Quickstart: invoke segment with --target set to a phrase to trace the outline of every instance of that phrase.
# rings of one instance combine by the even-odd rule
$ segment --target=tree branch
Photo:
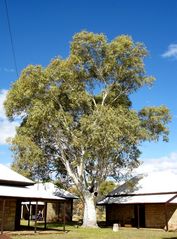
[[[101,105],[103,106],[106,99],[108,95],[108,90],[103,93],[103,97]]]

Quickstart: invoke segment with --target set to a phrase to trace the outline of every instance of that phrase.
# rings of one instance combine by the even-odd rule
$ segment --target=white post
[[[23,219],[23,209],[24,205],[22,203],[21,205],[21,219]]]
[[[113,223],[113,231],[116,232],[119,230],[119,226],[116,222],[114,225]]]

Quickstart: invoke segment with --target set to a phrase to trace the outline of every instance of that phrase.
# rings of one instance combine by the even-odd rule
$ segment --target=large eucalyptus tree
[[[37,175],[47,179],[52,171],[67,176],[75,184],[84,202],[84,210],[83,227],[93,227],[97,226],[95,207],[95,199],[99,191],[100,183],[109,176],[118,179],[126,172],[131,172],[131,170],[139,165],[138,159],[140,152],[138,148],[143,141],[157,141],[161,136],[164,140],[168,140],[168,129],[166,125],[170,118],[168,109],[164,106],[154,107],[146,107],[139,111],[133,110],[130,95],[145,85],[151,85],[155,79],[146,75],[143,62],[147,52],[143,44],[133,42],[130,36],[122,35],[109,42],[103,34],[96,34],[84,31],[75,35],[71,43],[70,54],[67,59],[55,58],[46,68],[39,65],[31,65],[25,68],[18,79],[9,90],[5,104],[6,113],[10,120],[21,117],[21,123],[17,130],[17,134],[12,140],[12,147],[15,157],[14,166],[33,177]]]

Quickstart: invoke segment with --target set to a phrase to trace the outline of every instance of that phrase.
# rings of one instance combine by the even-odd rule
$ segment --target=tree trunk
[[[96,208],[94,200],[94,194],[92,193],[87,192],[86,194],[85,192],[84,199],[84,210],[83,225],[81,226],[85,227],[96,228],[98,227],[96,217]]]

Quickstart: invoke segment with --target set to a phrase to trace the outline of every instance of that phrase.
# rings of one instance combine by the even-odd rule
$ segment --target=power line
[[[9,15],[8,9],[7,2],[8,1],[4,0],[6,13],[7,20],[9,33],[10,37],[12,52],[14,64],[17,77],[19,77],[18,73],[17,64],[15,51],[13,39],[12,34]]]

